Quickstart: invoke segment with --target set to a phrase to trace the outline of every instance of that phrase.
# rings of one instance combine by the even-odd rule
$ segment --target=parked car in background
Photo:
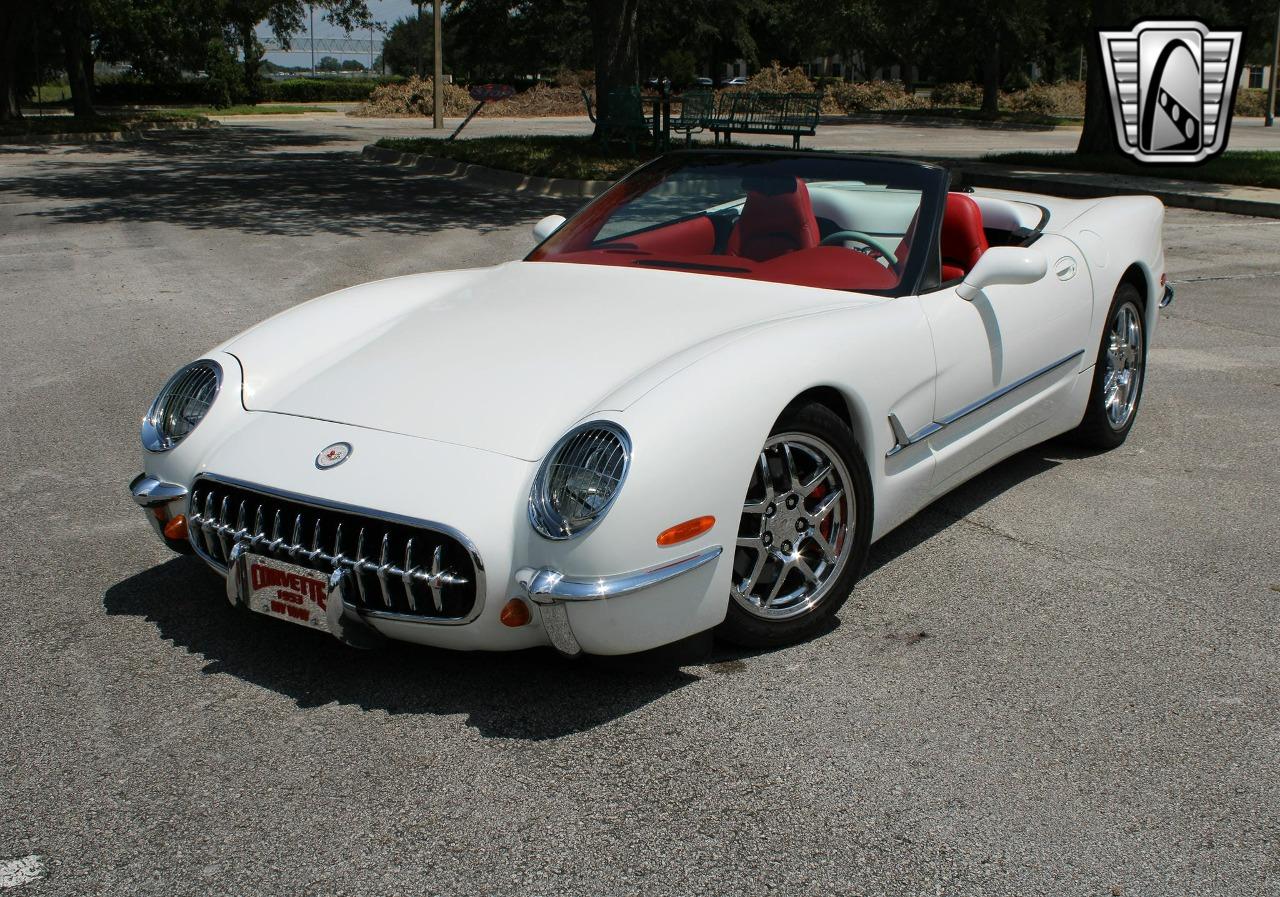
[[[1013,453],[1063,433],[1100,450],[1120,445],[1135,423],[1158,306],[1168,303],[1159,200],[1138,196],[1080,200],[998,191],[952,192],[946,168],[901,159],[755,150],[676,152],[642,166],[568,220],[551,215],[533,228],[540,245],[525,259],[491,267],[397,277],[341,290],[276,315],[182,368],[165,384],[142,420],[142,472],[130,486],[160,539],[223,573],[232,605],[323,630],[360,647],[389,637],[449,648],[504,650],[551,644],[564,653],[620,654],[653,648],[708,630],[743,645],[779,646],[815,633],[846,601],[867,560],[868,546],[940,496]]]
[[[726,86],[745,86],[748,82],[748,78],[740,76],[725,82]]]

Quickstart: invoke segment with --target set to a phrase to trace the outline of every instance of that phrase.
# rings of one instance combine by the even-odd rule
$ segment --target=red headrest
[[[748,192],[740,217],[729,238],[727,249],[729,253],[759,261],[764,261],[788,252],[815,247],[820,243],[820,232],[805,183],[796,177],[790,189],[776,193]]]
[[[941,251],[944,280],[962,276],[970,270],[988,247],[983,228],[980,208],[972,198],[965,194],[952,192],[948,193],[941,234]],[[947,269],[959,269],[959,274]]]

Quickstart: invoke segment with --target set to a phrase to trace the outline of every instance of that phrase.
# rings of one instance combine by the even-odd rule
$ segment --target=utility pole
[[[308,33],[311,49],[311,73],[314,78],[316,75],[315,49],[314,18],[314,4],[309,4],[310,16],[309,35]]]
[[[370,28],[370,60],[369,67],[370,75],[372,75],[374,70],[374,24],[371,23]]]
[[[1278,8],[1276,29],[1273,41],[1273,56],[1270,74],[1267,104],[1265,114],[1265,126],[1270,127],[1274,125],[1274,113],[1276,101],[1278,72],[1280,68],[1280,8]]]
[[[444,128],[443,119],[443,76],[442,53],[442,0],[433,0],[434,38],[433,83],[433,129],[440,129]]]

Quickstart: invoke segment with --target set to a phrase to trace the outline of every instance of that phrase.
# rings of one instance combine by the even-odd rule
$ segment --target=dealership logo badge
[[[320,451],[315,460],[316,468],[326,470],[342,464],[352,454],[352,446],[346,442],[338,442],[330,445]]]
[[[1156,164],[1197,164],[1218,155],[1225,149],[1238,82],[1242,32],[1211,32],[1202,22],[1187,20],[1142,21],[1129,32],[1099,31],[1101,51],[1119,147],[1141,162]]]

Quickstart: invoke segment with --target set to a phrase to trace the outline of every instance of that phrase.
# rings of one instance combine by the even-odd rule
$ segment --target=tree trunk
[[[20,117],[21,113],[19,99],[20,88],[17,82],[20,38],[25,30],[25,15],[27,11],[22,5],[14,4],[13,8],[0,13],[0,123]]]
[[[92,55],[90,49],[88,15],[83,2],[71,2],[67,6],[60,29],[65,67],[71,92],[72,108],[74,116],[94,116],[92,97]]]
[[[256,38],[255,23],[251,21],[242,21],[236,24],[243,55],[244,85],[248,102],[256,105],[262,98],[262,87],[260,74],[261,62],[261,48]]]
[[[1099,28],[1126,28],[1130,24],[1126,0],[1092,0],[1090,28],[1085,32],[1090,36],[1086,41],[1087,63],[1085,98],[1085,117],[1076,153],[1119,154],[1112,118],[1111,102],[1105,79],[1105,72],[1101,55],[1101,42],[1094,36]]]
[[[1000,60],[999,43],[998,39],[993,42],[990,50],[985,56],[983,62],[983,92],[981,112],[985,114],[995,116],[998,112],[1000,80]]]
[[[592,0],[591,5],[593,52],[594,57],[597,118],[596,135],[600,135],[602,123],[608,114],[608,92],[613,88],[638,86],[639,78],[637,36],[637,13],[640,0]]]

